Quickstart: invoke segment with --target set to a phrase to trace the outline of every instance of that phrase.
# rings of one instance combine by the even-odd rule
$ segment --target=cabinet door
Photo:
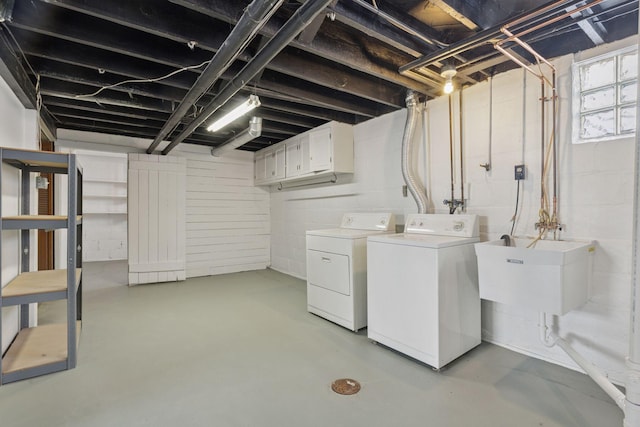
[[[293,139],[286,143],[285,159],[286,167],[286,177],[291,177],[298,176],[301,172],[301,155],[300,144],[298,139]]]
[[[299,143],[300,149],[300,176],[311,172],[310,157],[309,140],[310,142],[308,133],[301,136]]]
[[[275,179],[275,171],[276,167],[275,156],[275,149],[265,150],[265,180],[270,181]]]
[[[331,128],[323,128],[321,129],[314,130],[309,133],[309,152],[310,172],[316,172],[326,170],[330,170],[332,167],[332,149]]]
[[[274,178],[278,180],[285,178],[285,172],[286,174],[285,168],[286,164],[285,151],[285,146],[280,144],[274,151],[274,164],[275,168],[274,173]]]
[[[256,153],[254,161],[254,179],[256,184],[260,183],[265,181],[266,177],[266,162],[265,153],[262,151]]]

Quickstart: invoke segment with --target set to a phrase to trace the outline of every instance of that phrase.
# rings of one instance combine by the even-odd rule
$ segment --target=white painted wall
[[[220,157],[211,156],[209,148],[185,144],[179,146],[179,155],[187,158],[187,207],[186,218],[187,248],[187,277],[193,277],[262,269],[269,265],[270,235],[269,193],[261,188],[253,186],[253,153],[239,150],[235,150]]]
[[[0,134],[0,145],[4,147],[34,149],[38,148],[37,116],[34,110],[25,109],[4,80],[0,79]],[[2,250],[0,255],[2,264],[2,275],[1,286],[3,287],[19,273],[20,263],[19,253],[20,249],[18,231],[3,231],[2,236]],[[19,214],[20,198],[20,183],[18,170],[5,166],[2,169],[2,215],[14,215]],[[18,307],[8,307],[2,309],[2,342],[0,346],[3,353],[18,332]],[[30,205],[37,208],[37,195],[33,178]],[[37,269],[37,250],[32,250],[30,262],[33,270]],[[37,234],[34,230],[31,234],[31,248],[37,248]]]
[[[207,147],[181,144],[169,155],[187,158],[187,200],[186,204],[187,262],[187,277],[193,277],[260,269],[269,265],[270,249],[270,231],[269,192],[253,186],[253,153],[237,150],[220,157],[213,157]],[[58,144],[70,148],[112,153],[144,152],[152,140],[60,129]]]
[[[127,260],[127,156],[122,153],[112,153],[80,149],[67,146],[66,141],[62,140],[56,143],[56,151],[75,153],[79,163],[83,168],[83,235],[82,242],[84,262],[118,260]],[[56,210],[61,209],[66,212],[66,206],[60,205],[66,203],[67,185],[67,177],[62,175],[56,177]],[[66,230],[57,230],[56,235],[56,257],[58,268],[63,268],[66,245]]]
[[[272,248],[271,253],[271,268],[302,278],[306,278],[305,231],[314,229],[333,228],[338,226],[344,213],[349,212],[395,212],[397,223],[404,223],[405,214],[415,212],[415,203],[411,197],[406,198],[402,197],[402,188],[404,184],[401,171],[401,141],[407,111],[401,110],[354,127],[354,175],[338,175],[338,183],[319,186],[294,188],[278,191],[275,185],[271,187]],[[420,122],[415,137],[422,142],[422,126]],[[419,150],[420,164],[424,166],[424,149]]]
[[[554,61],[558,70],[560,105],[559,135],[560,171],[560,219],[566,226],[564,239],[593,239],[598,242],[594,262],[594,274],[590,299],[583,307],[560,318],[558,333],[574,344],[575,348],[620,384],[624,379],[624,359],[628,349],[629,311],[630,294],[633,169],[634,139],[578,145],[571,145],[571,66],[574,56],[565,56]],[[496,238],[510,230],[516,195],[513,166],[520,163],[528,165],[516,235],[534,235],[539,204],[540,170],[540,135],[539,81],[520,69],[495,76],[493,84],[492,168],[489,173],[478,165],[488,162],[489,126],[489,83],[481,83],[464,91],[464,170],[469,212],[481,215],[481,233],[484,240]],[[305,230],[335,227],[345,211],[393,211],[401,224],[407,213],[417,211],[413,199],[401,197],[400,149],[405,112],[400,111],[355,126],[355,174],[349,182],[328,186],[277,192],[276,188],[271,189],[272,234],[272,268],[305,278]],[[577,367],[558,348],[548,349],[538,341],[537,313],[483,301],[483,339],[514,350],[570,367]],[[441,200],[450,198],[448,102],[445,97],[428,102],[426,116],[427,139],[422,143],[429,166],[423,175],[432,203],[431,212],[448,212]],[[634,38],[579,54],[576,61],[637,42]],[[459,152],[456,147],[456,197],[460,197]]]

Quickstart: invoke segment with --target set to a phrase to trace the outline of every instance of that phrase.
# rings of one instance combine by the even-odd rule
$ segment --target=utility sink
[[[503,239],[479,243],[475,244],[478,266],[480,298],[552,314],[561,315],[584,304],[588,298],[588,286],[591,275],[593,254],[595,249],[593,241],[561,241],[541,240],[528,248],[534,239],[518,238],[510,238],[510,246],[506,246]]]

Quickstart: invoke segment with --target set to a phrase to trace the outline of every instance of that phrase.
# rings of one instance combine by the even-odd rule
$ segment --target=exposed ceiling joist
[[[429,97],[440,96],[443,79],[439,72],[446,61],[458,67],[457,81],[464,86],[517,66],[493,50],[492,44],[501,36],[500,25],[544,8],[551,11],[544,16],[522,22],[522,29],[537,27],[524,39],[545,57],[550,58],[636,34],[638,0],[606,0],[588,10],[576,11],[586,0],[539,1],[533,0],[350,0],[324,1],[313,27],[291,41],[233,95],[230,104],[251,94],[260,96],[262,104],[254,113],[262,116],[266,128],[263,134],[241,148],[255,150],[331,120],[355,124],[404,107],[405,90],[412,89]],[[32,0],[26,1],[0,0],[0,34],[5,45],[5,70],[22,67],[21,75],[5,72],[7,80],[28,104],[37,96],[35,86],[39,75],[44,111],[51,111],[50,122],[57,127],[151,138],[161,127],[174,128],[170,117],[232,31],[248,5],[257,0]],[[228,68],[175,125],[174,132],[166,137],[171,141],[195,123],[194,133],[183,142],[214,147],[246,128],[248,117],[239,120],[213,136],[193,120],[268,45],[270,39],[301,6],[311,0],[283,1],[260,34],[243,49]],[[568,16],[542,29],[535,26],[562,14]],[[511,45],[512,52],[526,62],[528,55]],[[220,114],[229,108],[219,105]]]

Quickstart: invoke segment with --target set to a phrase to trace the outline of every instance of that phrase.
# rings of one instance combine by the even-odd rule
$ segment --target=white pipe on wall
[[[614,401],[621,409],[625,410],[625,394],[623,393],[613,384],[609,380],[599,369],[573,349],[568,342],[551,332],[550,336],[555,340],[555,344],[561,348],[597,383]]]
[[[639,209],[640,195],[640,150],[638,146],[640,142],[640,112],[637,104],[636,111],[635,157],[634,195],[633,210],[632,268],[631,301],[629,344],[629,355],[627,361],[628,367],[625,386],[627,391],[624,427],[635,427],[640,426],[640,310],[640,288],[638,284],[640,272],[640,257],[638,253],[640,249],[640,213]],[[640,85],[638,85],[638,93],[640,96]],[[637,46],[640,50],[640,39]],[[640,15],[638,27],[640,31]],[[640,68],[640,61],[637,66]]]
[[[564,350],[566,354],[572,358],[585,372],[590,377],[606,392],[623,411],[625,410],[625,394],[620,391],[598,368],[581,355],[565,340],[552,331],[547,322],[547,313],[539,313],[540,340],[548,347],[552,347],[557,345]],[[629,426],[639,427],[637,424],[630,424]]]

